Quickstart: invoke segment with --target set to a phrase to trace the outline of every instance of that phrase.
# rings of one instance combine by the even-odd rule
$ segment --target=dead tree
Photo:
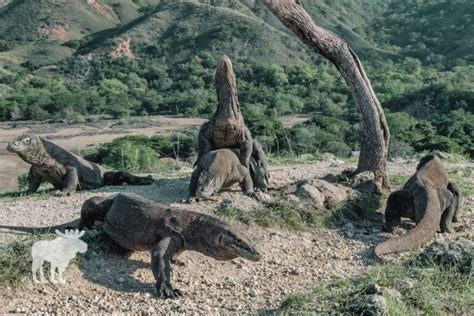
[[[355,102],[359,109],[361,133],[360,155],[356,172],[371,171],[375,174],[375,179],[385,187],[389,185],[388,175],[386,168],[386,161],[390,135],[383,110],[374,92],[370,82],[358,57],[346,42],[339,36],[317,25],[302,6],[299,0],[261,0],[283,24],[291,30],[311,49],[324,57],[335,65],[349,86]]]

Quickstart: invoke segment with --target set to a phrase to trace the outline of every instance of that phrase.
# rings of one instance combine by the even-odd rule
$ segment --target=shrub
[[[101,145],[96,150],[85,155],[86,159],[93,161],[97,163],[105,164],[114,169],[145,172],[155,170],[160,166],[159,157],[167,157],[183,159],[193,159],[197,145],[197,133],[194,129],[188,132],[165,136],[161,135],[149,137],[141,135],[118,138],[109,143]]]
[[[115,169],[121,170],[138,171],[151,171],[158,167],[160,155],[148,146],[138,144],[135,142],[124,139],[116,142],[107,149],[107,154],[103,160],[105,164]]]

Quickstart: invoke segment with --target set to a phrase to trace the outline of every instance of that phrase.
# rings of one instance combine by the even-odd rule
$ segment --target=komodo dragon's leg
[[[244,142],[240,145],[240,155],[239,159],[241,164],[246,167],[248,168],[251,155],[252,155],[253,145],[252,140],[249,134],[249,138]]]
[[[245,193],[250,195],[254,194],[254,188],[253,183],[249,170],[245,167],[241,165],[240,164],[237,168],[240,175],[243,176],[243,180],[240,184],[242,189]]]
[[[79,181],[77,170],[75,167],[67,166],[66,168],[67,172],[63,180],[63,188],[54,193],[58,196],[70,195],[72,193],[76,192]]]
[[[452,192],[453,196],[455,200],[454,202],[455,204],[455,211],[452,220],[452,222],[456,223],[459,222],[459,212],[462,205],[462,196],[458,186],[453,182],[451,180],[448,184],[447,189]]]
[[[43,181],[43,178],[35,171],[33,167],[31,168],[30,168],[27,179],[28,183],[27,195],[28,194],[30,194],[36,192]]]
[[[171,269],[170,265],[170,261],[177,252],[182,248],[183,244],[182,239],[177,236],[171,236],[161,240],[152,250],[151,255],[152,257],[151,262],[153,274],[157,282],[156,286],[158,297],[163,298],[176,298],[183,295],[181,291],[172,287],[170,273]]]
[[[193,166],[197,166],[200,160],[204,155],[212,150],[212,146],[211,142],[205,135],[200,133],[198,136],[198,155],[196,161]]]
[[[405,190],[400,190],[392,193],[389,197],[387,202],[387,206],[385,212],[385,224],[383,227],[386,232],[392,232],[400,225],[402,217],[409,218],[416,221],[415,214],[415,208],[414,199],[413,195],[409,192]]]
[[[456,212],[457,206],[456,200],[453,193],[449,189],[441,190],[439,194],[440,202],[443,212],[440,223],[441,232],[447,232],[451,233],[454,232],[452,225],[453,218]]]
[[[153,180],[151,176],[143,177],[136,176],[124,171],[120,171],[116,172],[105,172],[103,177],[104,179],[104,185],[107,186],[111,185],[112,186],[120,185],[124,183],[132,185],[149,185],[153,183]]]
[[[198,185],[198,181],[200,173],[200,168],[198,167],[192,172],[189,189],[189,198],[195,197]]]

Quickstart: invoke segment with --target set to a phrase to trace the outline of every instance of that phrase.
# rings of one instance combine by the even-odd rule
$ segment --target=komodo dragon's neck
[[[48,154],[45,148],[41,145],[26,152],[18,153],[21,159],[30,164],[40,169],[51,168],[57,166],[58,162]]]
[[[239,126],[243,125],[243,118],[240,109],[237,93],[235,74],[234,75],[232,64],[230,60],[227,56],[221,57],[221,59],[216,71],[215,80],[216,91],[218,100],[218,107],[215,118],[217,126],[222,125],[228,125],[230,124]]]

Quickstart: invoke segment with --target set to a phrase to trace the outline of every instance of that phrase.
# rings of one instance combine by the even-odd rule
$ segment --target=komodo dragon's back
[[[106,172],[104,168],[92,162],[88,161],[53,143],[41,137],[40,138],[42,143],[47,153],[54,159],[62,165],[67,166],[74,166],[77,170],[80,183],[84,186],[88,184],[92,184],[90,188],[94,188],[103,185],[103,176],[105,172]],[[82,189],[90,189],[87,187],[85,187]]]

